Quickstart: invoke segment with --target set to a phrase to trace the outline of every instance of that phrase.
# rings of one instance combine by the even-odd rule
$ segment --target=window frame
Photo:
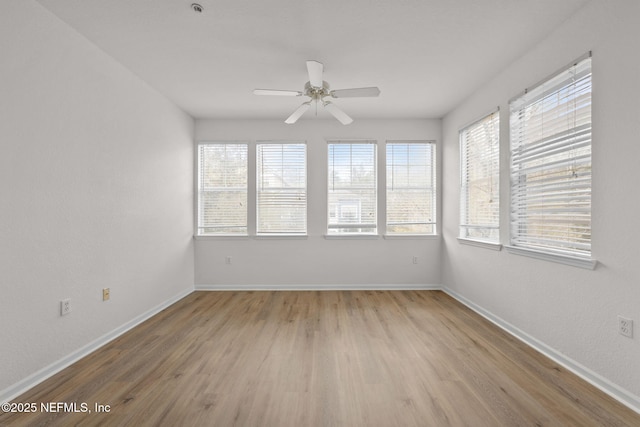
[[[597,262],[592,256],[591,238],[592,222],[591,218],[592,156],[592,72],[591,53],[589,52],[509,101],[510,121],[510,161],[509,165],[510,177],[510,244],[506,249],[511,253],[552,261],[594,270]],[[523,126],[524,121],[519,118],[529,113],[525,109],[535,107],[537,103],[548,99],[550,95],[558,94],[565,90],[577,101],[581,88],[576,90],[578,83],[588,79],[588,115],[575,118],[573,126],[549,135],[543,134],[537,139],[525,140],[526,130]],[[581,243],[567,238],[563,241],[558,238],[558,242],[567,242],[553,246],[554,238],[540,234],[536,235],[528,232],[525,220],[534,218],[534,214],[528,212],[544,212],[552,218],[554,213],[562,212],[569,214],[576,212],[587,212],[587,217],[583,215],[582,222],[588,217],[588,243]],[[529,177],[538,178],[538,194],[545,194],[541,203],[549,203],[553,196],[548,183],[555,179],[533,175],[548,173],[552,170],[562,178],[558,165],[565,166],[580,159],[580,166],[588,156],[588,183],[579,185],[582,189],[580,195],[569,192],[578,185],[570,184],[566,179],[555,186],[571,195],[562,197],[557,196],[559,206],[551,209],[531,204],[533,199],[528,195],[526,181]],[[569,160],[560,157],[547,164],[556,168],[532,164],[533,160],[542,162],[553,155],[559,156],[565,154]],[[579,210],[569,204],[580,199],[588,201],[588,212],[583,205]],[[539,107],[544,111],[556,112],[552,104]],[[573,110],[566,110],[577,117],[577,111],[582,107],[574,106]],[[575,70],[577,76],[585,74],[579,79],[572,81],[571,74]],[[580,178],[585,182],[586,169],[582,169]],[[548,124],[546,128],[537,127],[532,129],[542,129],[546,131],[552,126]],[[579,154],[574,154],[579,148],[584,148]],[[572,227],[567,225],[567,237]],[[536,244],[536,239],[547,243]],[[582,138],[587,135],[588,144]],[[533,206],[526,210],[525,206]]]
[[[250,151],[249,149],[250,143],[246,141],[207,141],[197,143],[196,170],[196,215],[195,224],[196,230],[195,237],[247,237],[249,232],[249,212],[248,208],[249,192],[249,161]],[[208,227],[202,223],[204,217],[203,212],[204,208],[203,203],[203,194],[206,190],[203,189],[203,173],[204,161],[202,157],[203,153],[203,149],[208,146],[240,146],[244,146],[245,168],[247,172],[245,175],[244,192],[245,196],[244,201],[244,225],[236,226],[234,225],[220,226],[228,228],[235,227],[244,228],[244,232],[232,232],[206,233],[201,230],[215,227]],[[223,189],[228,187],[216,187],[209,192],[216,192],[215,188]]]
[[[378,144],[376,140],[370,139],[333,139],[327,141],[327,187],[326,196],[327,203],[326,226],[326,238],[379,238],[379,228],[378,224],[379,214],[378,202],[379,204],[378,163]],[[372,154],[373,158],[371,164],[373,171],[372,187],[364,187],[365,189],[370,188],[374,197],[373,205],[373,222],[360,222],[351,224],[347,223],[338,223],[332,224],[331,214],[332,212],[332,204],[331,200],[332,188],[331,182],[333,166],[331,163],[331,145],[351,145],[350,166],[353,167],[352,156],[352,152],[353,146],[364,145],[370,145],[372,148]],[[374,229],[371,231],[355,231],[337,232],[331,230],[344,229],[356,229],[361,228]],[[359,211],[358,206],[355,211]],[[360,218],[362,213],[360,210]]]
[[[500,230],[500,140],[500,108],[497,109],[465,126],[459,130],[460,178],[460,202],[459,231],[458,240],[463,243],[500,250],[502,246],[500,242],[501,237]],[[471,223],[468,216],[471,203],[469,199],[469,163],[473,161],[480,163],[480,169],[485,169],[486,163],[495,163],[495,167],[488,165],[488,173],[481,178],[491,180],[491,199],[497,198],[497,203],[493,208],[497,217],[496,222],[483,224]],[[494,127],[487,132],[495,132],[480,142],[491,145],[491,153],[487,156],[482,156],[474,159],[469,157],[470,146],[468,144],[473,140],[477,145],[480,141],[469,138],[477,136],[477,128],[481,126]],[[497,235],[493,238],[484,238],[476,236],[470,236],[470,229],[483,230],[488,233],[495,229]],[[493,144],[488,140],[495,139]]]
[[[437,236],[437,175],[436,171],[437,163],[437,147],[435,141],[431,140],[387,140],[385,143],[385,184],[384,188],[385,206],[384,214],[385,232],[385,238],[404,237],[430,237]],[[396,163],[390,164],[389,148],[395,145],[400,146],[406,146],[408,150],[411,145],[417,146],[421,145],[426,147],[429,151],[427,157],[431,159],[431,163],[423,165],[430,176],[426,179],[431,182],[431,186],[419,187],[409,185],[405,187],[401,186],[398,188],[406,190],[423,190],[427,193],[431,192],[430,201],[430,217],[422,221],[418,221],[403,223],[390,223],[389,219],[390,195],[390,176],[393,177],[393,172],[390,173],[389,167],[399,166],[398,167],[406,166],[408,175],[412,165],[407,156],[407,162],[403,164]],[[407,232],[389,231],[391,227],[402,224],[413,225],[424,225],[431,226],[431,231],[420,232],[412,231]],[[415,164],[412,166],[419,166]]]
[[[258,141],[255,143],[256,169],[255,212],[256,222],[255,236],[262,237],[306,236],[308,232],[308,187],[307,183],[308,167],[308,153],[306,141],[291,141],[271,140],[269,141]],[[261,181],[261,167],[260,160],[262,155],[261,150],[261,146],[280,146],[283,148],[286,146],[303,146],[304,155],[302,168],[303,174],[303,187],[296,187],[304,193],[304,207],[303,230],[290,230],[282,229],[274,231],[261,231],[260,226],[260,211],[261,207],[260,198],[261,193],[266,193],[270,190],[262,190]],[[285,188],[295,188],[293,187],[282,187],[281,190]]]

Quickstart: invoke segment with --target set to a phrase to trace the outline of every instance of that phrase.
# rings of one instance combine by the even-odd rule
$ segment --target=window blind
[[[511,244],[540,251],[590,257],[591,248],[591,57],[579,61],[510,103],[511,147]]]
[[[352,142],[335,142],[328,143],[328,234],[377,234],[377,206],[376,143],[372,141]]]
[[[198,235],[247,234],[247,144],[225,143],[199,144],[198,157]]]
[[[464,238],[499,243],[499,112],[496,111],[460,131],[461,174],[460,205],[460,237]]]
[[[434,144],[425,142],[386,142],[386,234],[435,234],[435,179]]]
[[[257,234],[305,234],[307,230],[307,201],[306,178],[306,143],[259,143],[257,149]]]

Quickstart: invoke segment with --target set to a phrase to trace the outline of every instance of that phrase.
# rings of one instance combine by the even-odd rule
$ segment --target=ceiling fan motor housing
[[[309,97],[315,101],[322,101],[323,97],[330,96],[330,88],[329,84],[325,81],[323,81],[323,85],[321,88],[312,86],[310,82],[305,83],[305,90],[304,95]]]

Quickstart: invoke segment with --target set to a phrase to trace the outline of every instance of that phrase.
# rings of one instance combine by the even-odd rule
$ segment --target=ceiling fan
[[[379,88],[375,87],[355,88],[336,90],[330,90],[329,84],[323,80],[323,64],[317,61],[311,60],[306,62],[309,77],[309,81],[305,84],[304,91],[277,90],[265,89],[256,89],[252,92],[256,95],[297,96],[306,96],[311,99],[299,106],[284,122],[288,124],[294,124],[310,107],[312,102],[321,103],[323,107],[344,125],[351,124],[354,120],[350,117],[330,101],[325,100],[325,98],[374,97],[379,96],[380,92]]]

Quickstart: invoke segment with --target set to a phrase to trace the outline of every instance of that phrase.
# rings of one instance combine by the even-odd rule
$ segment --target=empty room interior
[[[640,259],[632,244],[639,242],[640,124],[640,2],[633,0],[286,1],[208,0],[3,0],[0,4],[0,264],[0,425],[509,426],[513,425],[640,426]]]

